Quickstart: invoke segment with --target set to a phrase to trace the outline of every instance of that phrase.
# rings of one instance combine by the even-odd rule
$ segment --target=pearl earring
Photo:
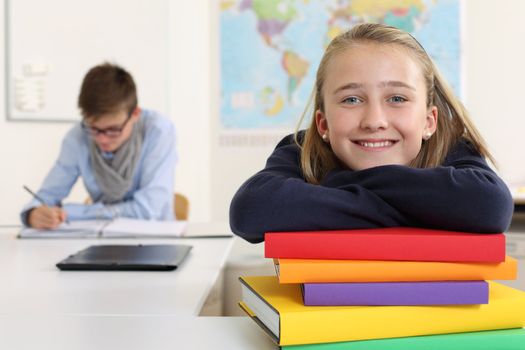
[[[424,140],[426,140],[431,139],[429,138],[433,135],[431,134],[433,133],[429,132],[424,135]]]
[[[328,133],[324,133],[322,136],[322,138],[324,142],[328,142]]]

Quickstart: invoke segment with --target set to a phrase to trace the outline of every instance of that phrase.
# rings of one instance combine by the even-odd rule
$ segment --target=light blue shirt
[[[64,203],[63,208],[66,212],[69,220],[105,219],[112,219],[116,217],[125,217],[152,220],[173,220],[174,174],[176,161],[175,134],[175,128],[172,122],[152,110],[142,110],[141,117],[144,123],[144,137],[140,155],[130,189],[126,194],[122,202],[110,205],[99,202],[90,205],[70,203]],[[82,177],[84,185],[91,198],[100,198],[101,192],[94,175],[89,154],[89,136],[81,129],[81,124],[77,123],[68,132],[63,140],[59,157],[45,179],[37,195],[41,198],[50,206],[57,206],[70,192],[78,177]],[[21,216],[22,222],[27,225],[27,211],[42,204],[36,200],[33,200],[24,207]]]

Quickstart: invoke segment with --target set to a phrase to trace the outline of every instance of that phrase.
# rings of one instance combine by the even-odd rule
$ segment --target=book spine
[[[282,346],[282,350],[405,350],[438,349],[484,350],[520,350],[524,348],[525,340],[525,329],[521,328],[511,329],[482,331],[437,335],[383,339],[376,339],[360,341],[329,343]]]
[[[468,263],[432,262],[382,261],[344,260],[283,259],[277,259],[279,283],[317,283],[350,282],[397,282],[430,281],[484,280],[512,280],[517,278],[517,260],[508,256],[503,263]]]
[[[485,234],[439,233],[439,231],[414,229],[406,231],[385,231],[389,229],[372,230],[341,231],[337,233],[328,232],[303,232],[269,233],[265,235],[265,258],[338,259],[371,260],[426,261],[473,262],[502,262],[505,258],[505,236],[501,234]]]
[[[396,282],[374,283],[306,283],[302,287],[304,304],[308,306],[331,306],[354,305],[441,305],[484,304],[488,303],[488,283],[484,281],[439,281],[435,282]]]

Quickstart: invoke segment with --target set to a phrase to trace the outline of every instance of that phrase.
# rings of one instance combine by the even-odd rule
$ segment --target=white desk
[[[88,315],[159,315],[174,314],[191,316],[197,315],[224,265],[234,238],[144,240],[134,239],[15,239],[13,233],[0,235],[0,273],[2,284],[0,291],[0,314]],[[158,272],[60,271],[55,267],[56,263],[67,256],[92,244],[131,244],[152,243],[172,243],[188,244],[194,247],[179,269],[171,272]]]
[[[207,295],[224,267],[234,239],[190,239],[154,240],[158,242],[192,244],[194,248],[187,261],[177,270],[169,272],[61,272],[53,265],[69,254],[90,244],[125,243],[149,243],[141,240],[82,240],[18,240],[14,238],[15,230],[1,228],[0,236],[0,349],[32,349],[74,350],[93,349],[124,349],[128,350],[151,349],[253,349],[260,350],[277,348],[274,344],[254,322],[246,317],[197,317]],[[194,234],[227,233],[227,226],[203,225],[191,225],[190,229]],[[513,225],[508,238],[509,242],[519,242],[525,238],[525,226]],[[506,283],[523,289],[525,265],[522,259],[520,263],[520,280]],[[251,247],[256,256],[261,249],[260,245]]]
[[[165,316],[25,316],[0,317],[0,348],[8,350],[32,350],[36,349],[69,350],[150,350],[199,350],[203,349],[248,350],[268,350],[277,348],[267,335],[251,320],[246,317],[182,317],[175,315]]]
[[[248,317],[199,317],[198,313],[221,273],[234,240],[233,238],[148,240],[128,239],[15,239],[16,229],[2,228],[0,234],[0,348],[5,349],[122,349],[255,349],[274,349],[274,344]],[[168,272],[59,271],[54,265],[68,255],[92,244],[134,244],[158,243],[191,244],[193,248],[186,260],[176,271]],[[229,233],[227,225],[189,225],[190,234]]]

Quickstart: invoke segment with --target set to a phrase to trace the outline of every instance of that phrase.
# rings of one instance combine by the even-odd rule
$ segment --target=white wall
[[[190,198],[191,204],[190,219],[196,221],[210,221],[210,142],[210,115],[212,107],[209,102],[210,98],[210,20],[211,14],[209,1],[200,1],[178,1],[170,10],[171,59],[169,96],[170,102],[168,114],[177,126],[178,136],[179,160],[176,177],[176,190],[185,194]],[[22,190],[22,184],[35,188],[39,187],[45,175],[55,160],[58,153],[62,137],[72,124],[67,123],[6,122],[5,109],[5,70],[4,16],[5,0],[0,0],[0,25],[2,35],[0,37],[0,69],[0,159],[2,163],[0,174],[0,224],[8,224],[17,223],[19,210],[29,199],[28,194]],[[82,185],[78,182],[68,200],[81,201],[87,197]],[[56,21],[68,20],[56,11]],[[157,87],[143,86],[138,87],[139,91]],[[139,42],[136,49],[140,49]]]
[[[210,28],[211,8],[210,1],[202,0],[176,1],[176,6],[171,6],[172,39],[171,54],[172,66],[171,64],[170,112],[178,131],[179,160],[176,173],[176,190],[187,195],[190,201],[190,220],[197,221],[209,221],[211,208],[210,201],[211,194],[210,183],[210,139],[211,135],[210,118],[212,107],[210,103],[211,95],[210,57],[212,57],[210,39]]]
[[[229,202],[234,192],[245,179],[263,166],[272,146],[236,149],[219,147],[218,132],[218,104],[219,92],[218,77],[218,0],[178,0],[171,10],[171,34],[170,99],[169,114],[177,126],[179,138],[178,143],[180,159],[177,170],[176,189],[188,195],[191,202],[191,221],[226,220]],[[466,105],[499,162],[502,176],[510,183],[525,183],[525,157],[521,139],[525,129],[525,116],[522,109],[525,53],[525,29],[522,25],[522,15],[525,11],[525,2],[518,0],[506,0],[498,2],[466,0],[465,4],[466,14],[464,52],[466,56]],[[21,189],[23,183],[37,188],[57,155],[61,138],[71,125],[55,123],[7,122],[5,116],[5,72],[0,70],[0,224],[17,223],[18,211],[29,198]],[[3,34],[0,38],[0,67],[4,67],[5,46]],[[71,199],[82,200],[85,196],[82,187],[77,185]],[[0,0],[0,29],[4,26],[4,0]],[[66,21],[57,10],[57,20]]]
[[[509,184],[518,185],[525,185],[525,145],[523,141],[525,133],[524,87],[525,73],[525,28],[523,24],[523,14],[525,10],[525,2],[518,0],[505,0],[497,2],[485,0],[481,1],[465,0],[467,14],[465,39],[466,69],[466,105],[499,164],[500,173]]]

